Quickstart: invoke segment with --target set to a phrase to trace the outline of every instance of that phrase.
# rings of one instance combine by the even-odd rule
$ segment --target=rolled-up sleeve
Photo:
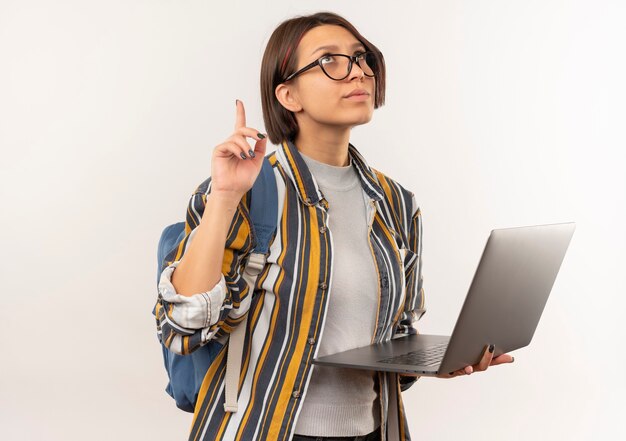
[[[177,293],[171,281],[172,273],[181,261],[177,261],[170,265],[162,272],[159,284],[159,292],[164,302],[172,305],[172,314],[166,318],[177,326],[184,329],[198,329],[205,328],[216,323],[218,321],[221,308],[226,296],[227,290],[225,280],[222,273],[220,280],[212,289],[206,292],[195,294],[191,296],[185,296]]]
[[[242,276],[244,263],[253,246],[254,239],[247,206],[247,195],[242,199],[233,218],[225,244],[223,264],[220,279],[209,291],[197,293],[187,296],[178,294],[171,281],[172,275],[193,240],[203,214],[209,190],[203,184],[209,184],[209,180],[199,186],[188,203],[185,225],[185,237],[167,255],[163,264],[158,287],[158,298],[154,309],[157,325],[157,334],[161,342],[175,354],[189,354],[213,339],[221,337],[231,331],[246,315],[250,304],[248,297],[249,287]]]

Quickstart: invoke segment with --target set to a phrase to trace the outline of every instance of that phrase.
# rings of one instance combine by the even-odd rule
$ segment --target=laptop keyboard
[[[447,349],[448,343],[444,343],[438,344],[428,348],[410,352],[396,356],[379,360],[377,361],[382,363],[397,364],[412,365],[433,366],[440,363]]]

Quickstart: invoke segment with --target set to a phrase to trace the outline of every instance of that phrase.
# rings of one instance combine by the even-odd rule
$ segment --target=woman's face
[[[353,62],[350,74],[342,80],[338,81],[333,80],[326,75],[319,66],[309,69],[288,82],[289,94],[289,110],[296,112],[296,118],[300,124],[314,122],[318,124],[351,127],[369,122],[373,116],[374,103],[375,77],[366,76],[357,64]],[[321,25],[310,30],[303,36],[297,49],[297,67],[296,71],[319,58],[326,53],[336,53],[350,55],[365,51],[365,47],[345,28],[335,25]],[[345,97],[355,89],[364,89],[369,95],[365,99],[357,100]]]

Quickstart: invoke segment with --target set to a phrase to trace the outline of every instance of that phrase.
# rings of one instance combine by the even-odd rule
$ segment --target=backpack
[[[254,288],[258,275],[264,268],[270,244],[277,226],[278,197],[275,176],[269,160],[265,157],[259,174],[251,190],[250,201],[250,215],[257,242],[245,265],[243,277],[249,285],[250,295],[254,294]],[[222,348],[222,344],[215,340],[212,340],[188,355],[182,355],[172,352],[161,342],[163,358],[169,381],[165,390],[175,401],[178,408],[193,413],[201,385],[210,365]],[[226,402],[224,406],[227,412],[237,412],[237,393],[247,318],[247,313],[245,319],[229,334],[226,375]],[[157,286],[168,253],[185,238],[185,222],[179,222],[168,226],[162,231],[157,250]],[[156,316],[156,305],[152,312]]]

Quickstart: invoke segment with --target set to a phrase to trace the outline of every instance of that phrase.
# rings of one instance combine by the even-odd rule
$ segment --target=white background
[[[164,390],[166,378],[151,312],[156,296],[156,245],[163,226],[184,219],[187,201],[194,188],[210,174],[211,150],[233,131],[236,97],[245,103],[249,126],[263,131],[259,89],[260,60],[270,33],[283,19],[327,9],[345,16],[384,52],[388,71],[387,101],[368,124],[354,129],[351,141],[373,165],[415,192],[424,216],[424,276],[428,312],[418,324],[422,333],[446,334],[451,331],[491,228],[575,221],[577,228],[531,346],[514,352],[516,363],[454,380],[422,378],[404,396],[414,440],[598,440],[626,438],[622,422],[625,387],[623,342],[626,188],[624,132],[626,9],[624,1],[484,1],[344,2],[75,1],[0,1],[0,243],[2,247],[0,313],[3,333],[0,372],[0,440],[186,440],[192,415],[179,411]]]

